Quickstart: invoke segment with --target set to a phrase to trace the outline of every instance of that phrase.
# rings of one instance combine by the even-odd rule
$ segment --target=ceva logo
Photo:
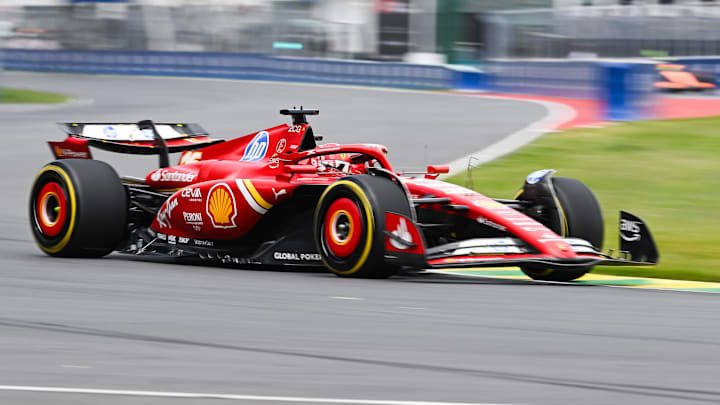
[[[257,161],[263,158],[267,152],[269,139],[267,131],[261,131],[256,135],[248,145],[245,150],[244,154],[240,161]]]

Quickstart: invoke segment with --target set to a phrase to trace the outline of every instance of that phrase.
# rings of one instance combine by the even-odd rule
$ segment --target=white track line
[[[449,173],[439,177],[442,179],[462,172],[468,169],[468,163],[471,158],[473,167],[486,163],[501,157],[526,145],[546,133],[553,132],[560,124],[572,120],[577,114],[575,109],[566,105],[558,103],[546,101],[525,99],[514,99],[497,96],[481,95],[476,95],[471,97],[491,98],[505,100],[518,100],[538,104],[546,108],[548,112],[546,116],[488,146],[483,149],[462,157],[446,164],[450,169]]]
[[[0,391],[33,392],[78,394],[124,396],[205,399],[216,399],[250,401],[267,401],[301,403],[325,403],[371,405],[503,405],[501,404],[445,402],[411,401],[383,400],[355,399],[297,397],[267,396],[202,393],[147,391],[100,389],[55,387],[39,386],[26,386],[0,385]]]

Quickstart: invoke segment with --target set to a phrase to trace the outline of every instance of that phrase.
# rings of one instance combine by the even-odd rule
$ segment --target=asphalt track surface
[[[446,161],[480,147],[539,118],[545,113],[540,106],[519,101],[373,90],[233,82],[8,73],[6,85],[66,92],[95,102],[58,108],[0,109],[2,127],[0,187],[0,380],[0,404],[114,404],[285,403],[277,400],[182,398],[75,393],[8,391],[5,386],[74,387],[92,389],[206,393],[302,398],[544,404],[663,404],[720,402],[717,380],[720,370],[720,306],[716,295],[707,294],[544,284],[435,275],[399,277],[387,280],[348,280],[317,272],[270,272],[136,259],[117,254],[100,260],[53,259],[42,255],[34,245],[27,224],[27,193],[34,174],[50,157],[45,140],[62,138],[51,124],[56,121],[179,120],[200,122],[219,137],[227,138],[279,122],[276,110],[293,103],[322,108],[314,128],[337,142],[381,142],[390,146],[395,161],[405,158],[396,148],[406,144],[408,152],[428,142],[432,159]],[[128,170],[150,168],[154,162],[132,160]]]

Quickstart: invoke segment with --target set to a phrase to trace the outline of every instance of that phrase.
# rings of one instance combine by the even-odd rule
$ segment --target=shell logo
[[[211,220],[213,227],[218,228],[236,228],[235,220],[237,213],[236,203],[235,198],[229,186],[225,183],[218,183],[210,189],[206,203],[206,211]]]

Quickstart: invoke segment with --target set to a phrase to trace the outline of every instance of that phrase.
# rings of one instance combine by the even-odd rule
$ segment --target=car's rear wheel
[[[47,254],[60,257],[101,257],[116,249],[125,236],[127,215],[127,195],[114,169],[104,162],[80,159],[56,160],[42,168],[36,178],[31,190],[29,209],[31,230],[39,247]]]
[[[392,276],[397,269],[384,261],[384,247],[385,212],[389,211],[410,217],[410,209],[406,195],[400,187],[387,178],[368,175],[359,175],[341,179],[328,186],[318,202],[315,212],[314,225],[314,234],[316,246],[326,267],[340,277],[382,278]]]
[[[552,229],[557,233],[566,237],[574,237],[583,239],[589,242],[598,250],[602,249],[604,237],[604,223],[601,209],[597,199],[590,189],[584,184],[576,179],[559,177],[554,177],[552,181],[563,218],[560,225],[563,229]],[[591,270],[593,266],[588,266],[573,268],[552,268],[545,266],[530,265],[522,267],[523,272],[533,279],[551,281],[569,281],[579,278]]]

